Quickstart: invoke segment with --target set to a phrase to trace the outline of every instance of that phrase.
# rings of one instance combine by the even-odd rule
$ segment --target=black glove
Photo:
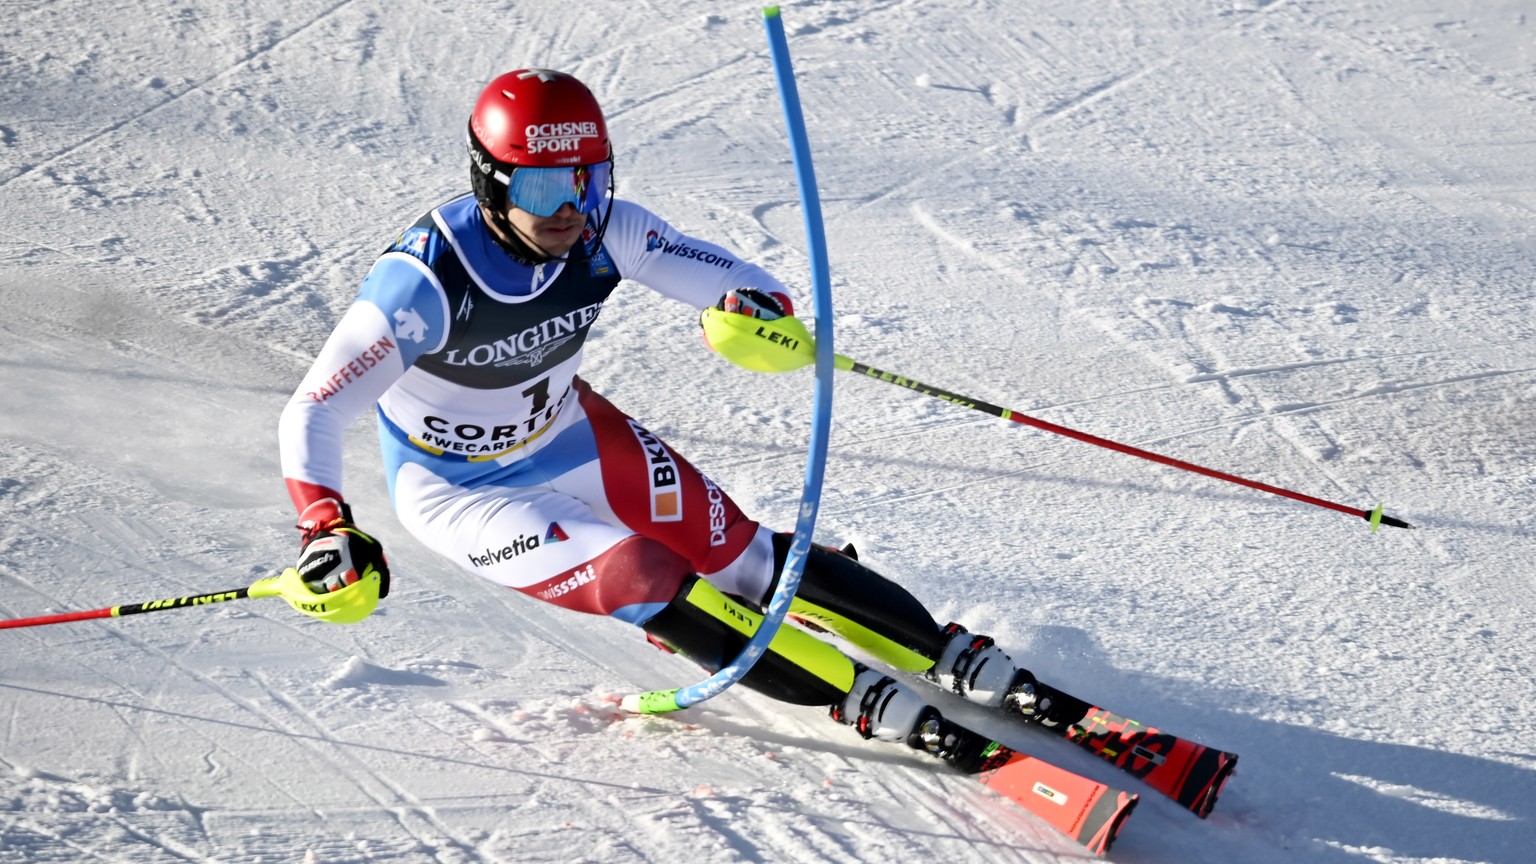
[[[792,314],[787,297],[753,288],[739,288],[726,292],[714,308],[763,320],[770,320],[785,317]]]
[[[352,524],[349,506],[332,498],[327,498],[311,503],[301,515],[299,527],[303,533],[301,552],[296,567],[305,584],[313,593],[321,595],[337,591],[362,579],[371,570],[380,575],[379,598],[387,597],[390,581],[389,568],[380,543]]]

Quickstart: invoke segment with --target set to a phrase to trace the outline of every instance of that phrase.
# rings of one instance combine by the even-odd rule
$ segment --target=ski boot
[[[1050,715],[1052,699],[1044,694],[1031,672],[1016,665],[1007,654],[997,647],[991,637],[969,633],[962,625],[951,623],[944,628],[948,640],[940,657],[926,673],[929,679],[971,701],[988,707],[1001,708],[1019,714],[1027,720],[1049,726],[1055,725]]]
[[[982,768],[991,741],[944,718],[937,709],[925,703],[914,691],[879,671],[859,666],[854,683],[845,700],[832,706],[831,715],[834,720],[854,727],[863,737],[906,744],[951,764],[966,773],[975,773]]]

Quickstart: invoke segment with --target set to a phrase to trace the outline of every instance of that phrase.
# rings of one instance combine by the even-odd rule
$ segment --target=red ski
[[[1072,838],[1098,856],[1107,852],[1138,801],[1138,796],[1106,785],[993,742],[986,748],[978,779],[985,785],[1006,797]]]
[[[1040,682],[1035,682],[1036,712],[1030,724],[1062,736],[1137,777],[1202,818],[1209,815],[1238,761],[1237,755],[1183,739],[1093,705]]]

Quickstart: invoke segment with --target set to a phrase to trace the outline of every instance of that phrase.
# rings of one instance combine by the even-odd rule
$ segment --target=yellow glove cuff
[[[752,371],[773,373],[793,371],[815,362],[815,341],[800,319],[791,316],[765,320],[713,308],[703,310],[701,321],[706,340],[712,349],[733,364]]]
[[[296,569],[287,567],[275,581],[273,590],[297,611],[323,621],[346,624],[359,622],[368,617],[378,605],[382,578],[377,570],[370,566],[365,568],[361,580],[329,594],[315,594],[309,589]]]

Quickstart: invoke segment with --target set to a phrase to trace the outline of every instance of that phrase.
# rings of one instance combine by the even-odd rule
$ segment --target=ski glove
[[[298,526],[303,533],[303,543],[296,568],[306,586],[314,594],[323,595],[339,591],[375,573],[379,576],[379,598],[387,596],[390,582],[388,565],[380,543],[353,524],[349,506],[332,498],[325,498],[312,503],[302,512]]]
[[[729,290],[715,306],[703,310],[700,320],[706,342],[712,350],[732,363],[750,371],[778,373],[800,368],[815,361],[814,341],[802,322],[795,318],[789,299],[778,292],[766,292],[752,287]]]
[[[792,307],[788,298],[780,294],[768,292],[753,288],[739,288],[726,292],[714,308],[724,311],[743,315],[762,320],[771,320],[793,315]]]

